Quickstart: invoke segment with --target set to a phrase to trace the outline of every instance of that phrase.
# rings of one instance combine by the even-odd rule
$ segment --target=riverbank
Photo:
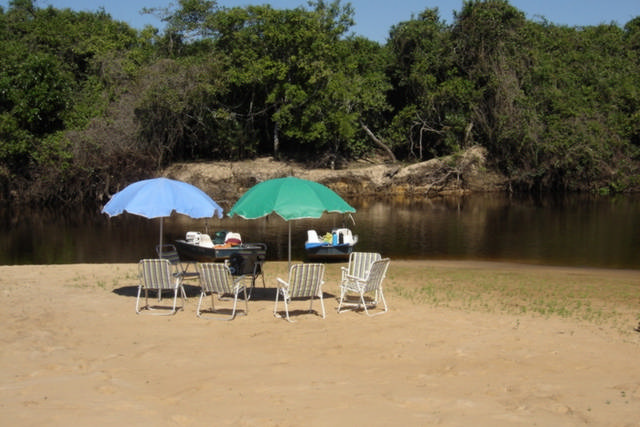
[[[637,358],[640,336],[635,330],[640,312],[640,271],[533,266],[502,263],[393,260],[385,285],[390,312],[370,319],[361,313],[335,313],[339,264],[328,264],[325,289],[326,320],[312,314],[298,314],[294,325],[272,316],[275,277],[285,277],[286,261],[265,264],[267,288],[257,290],[247,315],[226,323],[196,318],[197,294],[195,284],[187,284],[188,299],[185,310],[169,317],[135,315],[136,264],[91,264],[23,266],[0,266],[0,286],[3,304],[0,403],[3,423],[10,425],[170,425],[319,426],[361,424],[374,425],[561,425],[638,426],[637,409],[640,405],[640,366]]]
[[[358,197],[425,198],[437,196],[460,195],[478,192],[492,192],[505,191],[508,185],[506,178],[491,170],[487,163],[486,150],[481,147],[473,147],[458,155],[439,158],[413,164],[389,164],[376,160],[355,162],[341,169],[318,169],[291,162],[276,161],[272,158],[261,158],[249,161],[229,162],[176,163],[163,172],[164,176],[190,183],[199,187],[209,194],[216,194],[216,200],[224,209],[229,209],[239,196],[256,184],[265,180],[287,176],[293,176],[318,182],[329,187],[345,198]]]

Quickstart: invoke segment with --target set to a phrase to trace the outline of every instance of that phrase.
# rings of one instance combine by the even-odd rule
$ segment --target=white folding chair
[[[138,269],[140,282],[139,283],[136,302],[136,313],[139,314],[144,310],[150,311],[150,314],[159,315],[171,315],[176,312],[176,308],[178,291],[181,290],[183,299],[182,309],[186,300],[186,295],[182,286],[182,277],[173,273],[170,261],[166,259],[144,259],[139,262]],[[162,313],[151,311],[168,310],[170,307],[152,306],[149,305],[149,301],[148,294],[150,290],[158,292],[158,304],[160,301],[160,296],[163,291],[173,291],[173,303],[169,312]],[[145,306],[140,307],[140,299],[143,289],[145,296]]]
[[[342,305],[348,305],[354,308],[362,307],[367,315],[371,316],[385,313],[389,310],[383,293],[382,286],[390,261],[389,257],[373,262],[365,278],[355,276],[347,275],[340,285],[341,294],[338,309],[338,313],[342,313]],[[384,306],[383,311],[373,314],[369,313],[369,308],[376,307],[379,302],[380,299]],[[357,294],[357,302],[344,302],[350,292]],[[365,300],[365,294],[373,294],[373,296]]]
[[[322,287],[324,283],[324,276],[325,268],[324,264],[301,263],[292,265],[289,271],[288,282],[277,277],[278,287],[276,294],[274,309],[274,316],[278,317],[277,308],[280,294],[282,297],[285,307],[286,319],[290,322],[294,321],[290,319],[289,304],[295,299],[310,299],[309,312],[313,311],[312,308],[314,299],[319,297],[322,310],[322,318],[325,319],[325,310],[323,302]]]
[[[240,292],[244,292],[245,308],[243,315],[247,315],[248,311],[248,300],[246,288],[241,277],[234,279],[228,266],[224,263],[199,263],[198,268],[201,291],[200,297],[197,309],[197,316],[203,318],[219,320],[231,320],[235,318],[236,314],[237,302]],[[226,297],[233,296],[233,306],[230,317],[224,318],[205,316],[202,315],[201,307],[203,300],[207,294],[211,294],[211,307],[210,312],[214,313],[218,312],[215,307],[215,299],[214,295],[217,295],[219,300],[223,300]]]

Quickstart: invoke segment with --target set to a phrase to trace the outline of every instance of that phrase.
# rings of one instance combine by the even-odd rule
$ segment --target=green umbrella
[[[289,223],[289,244],[288,253],[289,263],[291,263],[291,220],[310,218],[320,218],[325,212],[332,213],[354,213],[355,209],[329,188],[319,183],[294,177],[272,179],[262,182],[249,189],[236,203],[228,213],[230,217],[237,215],[246,219],[257,219],[275,213]]]

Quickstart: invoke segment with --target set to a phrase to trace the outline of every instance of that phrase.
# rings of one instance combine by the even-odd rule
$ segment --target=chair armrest
[[[183,279],[181,275],[175,275],[174,273],[175,280],[175,284],[174,286],[177,290],[181,285],[182,287]]]
[[[345,274],[342,281],[341,286],[342,287],[348,290],[360,292],[359,291],[363,288],[365,284],[362,278],[356,276]]]
[[[277,280],[278,283],[282,285],[282,286],[279,287],[289,288],[289,283],[278,277]]]
[[[351,281],[359,282],[363,282],[364,280],[363,278],[356,276],[348,274],[345,274],[345,278]]]
[[[234,290],[240,288],[244,287],[244,276],[236,276],[238,277],[233,277],[232,279],[234,287]]]

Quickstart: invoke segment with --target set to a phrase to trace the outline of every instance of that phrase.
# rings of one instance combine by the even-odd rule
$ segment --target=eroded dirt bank
[[[277,161],[272,158],[262,158],[250,161],[234,162],[211,162],[174,164],[164,172],[166,176],[194,184],[224,203],[234,203],[238,196],[257,183],[269,179],[286,176],[294,176],[319,182],[331,188],[344,197],[359,196],[403,196],[420,197],[473,192],[504,191],[506,183],[505,178],[487,168],[485,150],[480,147],[474,147],[459,155],[409,165],[362,162],[353,163],[348,168],[339,170],[321,169],[310,169],[301,164]]]

